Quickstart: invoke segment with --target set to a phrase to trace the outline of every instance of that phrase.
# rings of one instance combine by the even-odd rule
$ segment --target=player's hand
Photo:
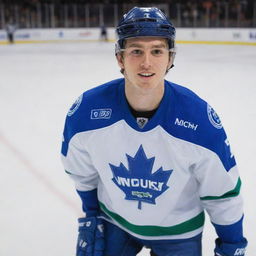
[[[214,252],[215,252],[215,256],[244,256],[247,244],[247,240],[244,238],[241,242],[237,243],[228,243],[220,242],[222,241],[218,238],[215,242],[216,246]]]
[[[77,243],[76,252],[76,256],[103,256],[104,246],[104,230],[102,220],[96,217],[88,217],[86,218],[80,218],[78,219],[79,227],[79,233]]]

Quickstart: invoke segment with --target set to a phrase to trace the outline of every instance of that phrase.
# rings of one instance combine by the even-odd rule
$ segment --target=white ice
[[[60,159],[60,148],[65,115],[72,102],[85,90],[121,76],[114,57],[114,47],[112,43],[97,43],[28,44],[20,45],[0,45],[0,164],[1,168],[0,189],[0,256],[69,256],[74,255],[77,232],[77,217],[82,216],[80,200],[76,194],[72,182],[64,172]],[[256,248],[256,228],[255,219],[256,213],[255,198],[256,194],[255,185],[255,170],[254,163],[256,152],[255,144],[256,136],[256,46],[216,45],[199,45],[179,44],[174,67],[165,78],[190,88],[211,104],[218,112],[227,131],[240,171],[243,183],[242,192],[244,196],[245,208],[244,232],[249,241],[247,256],[255,256]],[[213,251],[215,234],[213,229],[207,218],[203,241],[203,256],[211,256]],[[140,255],[145,256],[149,254],[145,249]]]

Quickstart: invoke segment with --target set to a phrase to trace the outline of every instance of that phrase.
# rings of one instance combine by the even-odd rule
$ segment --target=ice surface
[[[77,231],[76,219],[82,214],[80,200],[74,190],[73,182],[64,173],[59,154],[65,115],[72,102],[85,90],[121,76],[114,57],[114,44],[103,43],[80,43],[5,45],[0,46],[0,162],[1,168],[0,191],[0,256],[7,256],[69,256],[74,255]],[[256,116],[256,46],[208,45],[178,45],[174,69],[170,71],[166,78],[174,82],[187,86],[209,102],[217,111],[221,117],[237,160],[243,182],[243,192],[245,203],[245,234],[250,242],[247,255],[254,256],[256,251],[256,229],[255,218],[256,214],[255,199],[255,168],[253,163],[256,152],[255,144]],[[214,231],[207,218],[204,235],[203,246],[204,256],[212,255],[215,236]],[[140,255],[149,255],[145,249]]]

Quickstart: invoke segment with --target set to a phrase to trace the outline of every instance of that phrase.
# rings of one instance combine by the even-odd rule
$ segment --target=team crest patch
[[[156,204],[155,200],[158,197],[168,189],[167,183],[173,170],[165,170],[161,167],[155,172],[152,175],[152,168],[156,157],[148,158],[147,157],[141,144],[138,150],[134,157],[132,157],[127,154],[126,155],[128,162],[128,169],[121,162],[119,166],[116,166],[109,164],[113,174],[112,180],[118,188],[122,190],[125,194],[125,200],[131,200],[138,201],[138,209],[142,209],[142,202],[152,204]]]
[[[140,117],[139,117],[136,119],[137,121],[138,126],[142,129],[144,128],[148,121],[148,118]]]
[[[207,107],[207,111],[209,120],[214,127],[218,129],[221,129],[222,128],[222,124],[220,119],[219,117],[213,108],[208,104]]]
[[[83,95],[79,96],[75,102],[73,104],[69,110],[67,115],[70,116],[72,116],[76,111],[79,107],[82,101]]]

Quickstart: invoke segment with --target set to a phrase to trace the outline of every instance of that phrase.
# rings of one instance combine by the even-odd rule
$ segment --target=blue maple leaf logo
[[[142,206],[142,202],[153,204],[156,204],[155,199],[163,193],[168,189],[167,183],[171,174],[173,170],[165,170],[164,172],[161,166],[156,172],[152,174],[152,168],[156,157],[153,157],[148,159],[141,144],[134,158],[126,154],[128,162],[128,170],[121,162],[119,166],[116,166],[109,164],[113,173],[112,181],[126,194],[125,200],[134,200],[138,201],[138,207],[140,210]]]

